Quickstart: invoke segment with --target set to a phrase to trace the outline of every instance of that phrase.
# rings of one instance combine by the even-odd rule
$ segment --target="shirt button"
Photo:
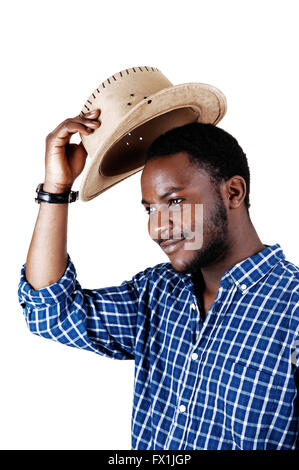
[[[247,287],[247,285],[245,284],[243,284],[240,286],[242,290],[245,290]]]
[[[193,360],[197,360],[198,358],[198,354],[196,353],[192,353],[191,357]]]
[[[179,411],[183,413],[184,411],[185,413],[186,409],[185,405],[180,405],[179,410]]]
[[[191,306],[192,309],[196,309],[196,307],[195,303],[192,303]]]

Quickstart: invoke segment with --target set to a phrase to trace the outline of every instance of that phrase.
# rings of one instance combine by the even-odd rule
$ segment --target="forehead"
[[[156,157],[148,162],[145,165],[141,175],[141,184],[142,194],[154,192],[158,195],[166,192],[172,187],[196,188],[206,186],[210,184],[210,178],[206,171],[196,166],[196,164],[190,162],[188,155],[184,152],[180,152],[175,154],[161,157]]]

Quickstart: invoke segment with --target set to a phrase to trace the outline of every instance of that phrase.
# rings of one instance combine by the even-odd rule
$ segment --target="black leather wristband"
[[[42,202],[60,204],[75,202],[78,198],[79,196],[79,192],[77,191],[69,191],[62,193],[50,193],[43,191],[43,183],[41,183],[37,186],[36,190],[37,196],[34,201],[38,203]]]

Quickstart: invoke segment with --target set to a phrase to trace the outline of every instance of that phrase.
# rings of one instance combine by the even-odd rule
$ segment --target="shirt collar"
[[[222,277],[219,286],[226,287],[234,283],[241,292],[245,293],[250,286],[256,283],[270,271],[277,263],[286,258],[279,243],[272,245],[268,245],[264,244],[266,248],[257,253],[252,256],[245,259],[236,264],[225,272]],[[184,274],[180,273],[176,273],[183,282],[192,283],[192,275],[189,273]],[[166,264],[173,270],[170,262]]]
[[[249,287],[259,281],[263,277],[268,274],[271,269],[281,260],[285,259],[285,256],[279,243],[272,245],[268,245],[264,244],[266,248],[255,254],[241,261],[225,272],[221,279],[220,286],[233,282],[242,292],[246,292]]]

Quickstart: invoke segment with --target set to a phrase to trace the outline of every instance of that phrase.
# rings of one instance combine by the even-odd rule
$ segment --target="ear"
[[[246,187],[246,183],[243,177],[242,177],[238,175],[232,177],[227,181],[226,182],[226,192],[228,207],[231,209],[236,209],[240,207],[245,198],[247,189]]]

